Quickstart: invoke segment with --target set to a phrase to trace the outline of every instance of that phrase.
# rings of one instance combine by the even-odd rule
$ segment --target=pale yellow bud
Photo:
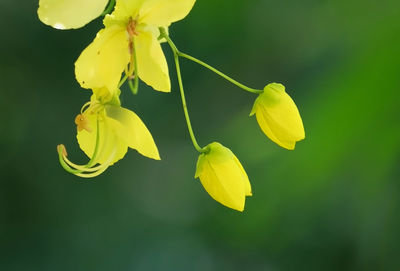
[[[256,114],[257,122],[264,133],[274,142],[286,149],[293,150],[295,147],[296,142],[305,138],[305,133],[302,120],[296,105],[289,95],[285,92],[285,88],[283,85],[276,83],[271,83],[264,88],[264,92],[259,95],[255,102],[250,115]]]
[[[199,178],[204,188],[213,199],[230,208],[240,211],[244,211],[245,201],[245,197],[252,195],[250,182],[246,173],[241,164],[231,150],[216,142],[209,144],[206,148],[207,152],[201,154],[198,159],[195,178]]]

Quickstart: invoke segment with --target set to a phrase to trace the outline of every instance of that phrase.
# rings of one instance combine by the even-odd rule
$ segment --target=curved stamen
[[[64,155],[65,151],[65,146],[63,145],[58,145],[57,148],[58,148],[60,163],[64,169],[68,172],[80,177],[86,178],[90,178],[95,177],[99,175],[105,171],[110,165],[115,157],[116,152],[116,148],[113,149],[113,151],[109,157],[104,164],[102,164],[96,167],[91,168],[79,167],[83,169],[82,170],[78,169],[74,169],[69,166],[66,162],[66,156]],[[68,158],[67,161],[69,161]]]
[[[83,172],[93,172],[98,170],[102,168],[103,166],[101,163],[100,165],[93,167],[88,167],[88,163],[87,165],[78,165],[72,162],[65,156],[62,156],[63,160],[72,168]]]
[[[80,113],[83,114],[84,111],[91,105],[91,101],[90,101],[86,103],[81,107]]]
[[[67,152],[65,146],[61,144],[57,146],[57,150],[59,155],[59,160],[62,167],[68,172],[78,176],[87,178],[94,177],[99,175],[107,169],[110,165],[115,156],[116,148],[113,149],[113,151],[105,163],[99,165],[94,167],[95,162],[98,156],[99,151],[100,139],[100,133],[99,116],[97,116],[97,124],[96,139],[95,148],[92,156],[89,162],[85,165],[79,165],[72,162],[67,158]]]
[[[59,155],[59,160],[60,164],[64,169],[65,170],[70,173],[75,174],[80,173],[83,171],[75,169],[74,169],[69,166],[65,161],[64,158],[64,154],[66,154],[65,147],[65,146],[61,144],[57,146],[57,150]]]
[[[86,174],[82,173],[77,173],[74,175],[84,178],[90,178],[95,177],[101,174],[109,167],[113,160],[115,156],[116,152],[116,148],[114,148],[113,151],[110,156],[107,160],[103,165],[105,166],[99,170],[95,172]]]

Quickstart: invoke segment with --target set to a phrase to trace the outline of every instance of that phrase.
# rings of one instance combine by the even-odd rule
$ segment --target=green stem
[[[186,120],[189,133],[194,146],[198,152],[203,152],[203,150],[198,144],[193,131],[191,124],[190,118],[188,112],[185,96],[183,86],[181,75],[179,62],[179,58],[177,54],[176,53],[174,57],[175,61],[177,74],[179,85],[182,102],[184,112]]]
[[[263,90],[255,89],[248,87],[244,85],[233,79],[227,75],[223,73],[215,68],[200,60],[187,54],[180,52],[178,52],[178,55],[185,58],[190,60],[200,65],[201,65],[217,74],[225,79],[230,82],[246,91],[257,94],[259,94],[263,92]]]
[[[196,58],[184,53],[179,51],[175,45],[169,37],[164,28],[160,27],[161,38],[165,38],[171,47],[175,54],[176,54],[180,57],[183,57],[192,61],[212,71],[225,79],[230,82],[246,91],[257,94],[261,94],[265,91],[248,87],[242,84],[225,74],[215,68],[200,60]]]
[[[168,36],[164,28],[160,28],[161,35],[166,39],[172,50],[174,54],[174,57],[176,69],[178,80],[181,98],[185,117],[189,133],[193,144],[195,148],[198,152],[202,153],[206,151],[206,148],[201,148],[197,142],[192,127],[187,107],[185,96],[182,79],[180,68],[178,51],[175,45],[172,41]]]
[[[102,16],[104,16],[110,13],[111,13],[111,12],[115,5],[115,0],[110,0],[106,8],[101,15]]]

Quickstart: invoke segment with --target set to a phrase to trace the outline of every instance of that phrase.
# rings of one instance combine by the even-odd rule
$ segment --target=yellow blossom
[[[255,102],[250,115],[256,114],[257,121],[263,132],[274,142],[286,149],[293,150],[297,141],[299,141],[305,138],[305,133],[302,120],[296,105],[289,95],[285,91],[285,87],[281,84],[275,83],[271,83],[264,88],[264,92],[259,95]]]
[[[57,29],[64,29],[79,28],[85,25],[94,19],[100,16],[104,10],[109,0],[39,0],[39,4],[38,13],[39,18],[44,24],[49,25]]]
[[[245,197],[252,195],[250,182],[246,173],[238,159],[232,152],[231,150],[216,142],[214,142],[203,148],[207,151],[199,155],[195,177],[195,178],[199,178],[203,186],[213,199],[230,208],[240,211],[244,211],[245,201]]]
[[[149,158],[160,160],[159,153],[152,136],[145,125],[137,115],[133,112],[120,106],[118,96],[118,94],[114,94],[105,89],[94,89],[91,101],[84,105],[81,112],[75,120],[77,127],[77,139],[80,147],[91,160],[88,165],[82,166],[76,165],[68,160],[65,149],[62,145],[58,147],[61,162],[64,167],[65,162],[71,167],[77,170],[76,175],[83,177],[95,177],[108,167],[124,157],[127,151],[128,147],[136,150],[141,154]],[[95,170],[92,169],[95,164],[100,164]],[[94,173],[87,173],[94,171]]]
[[[109,89],[113,89],[117,88],[123,71],[127,71],[128,63],[132,71],[132,59],[135,55],[137,59],[137,74],[139,78],[156,90],[170,92],[170,81],[167,63],[158,38],[160,34],[159,27],[167,27],[172,23],[182,19],[189,13],[196,0],[118,0],[113,13],[105,17],[104,22],[105,27],[99,32],[94,40],[82,53],[75,64],[75,72],[77,80],[83,88],[99,88],[106,87]]]

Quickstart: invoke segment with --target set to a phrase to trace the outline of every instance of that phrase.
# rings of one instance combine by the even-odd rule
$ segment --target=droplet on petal
[[[66,27],[61,23],[56,23],[52,26],[57,29],[62,30],[66,29]]]

